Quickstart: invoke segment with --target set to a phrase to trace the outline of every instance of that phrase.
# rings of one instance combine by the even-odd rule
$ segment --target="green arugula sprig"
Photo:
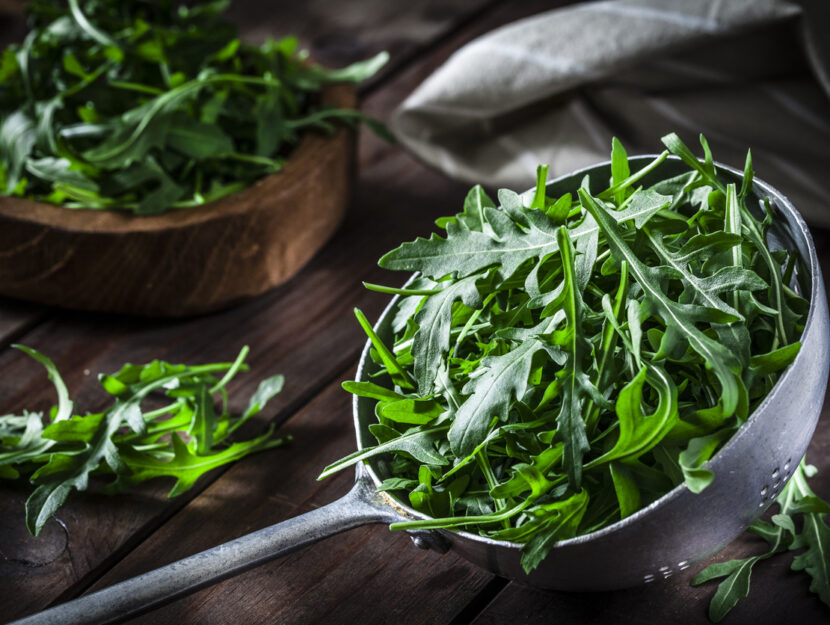
[[[391,345],[386,345],[358,310],[358,317],[373,345],[371,356],[381,369],[376,382],[348,382],[345,389],[376,402],[377,423],[368,426],[378,445],[357,451],[324,469],[321,478],[361,461],[382,455],[388,477],[382,486],[432,518],[393,525],[392,529],[469,528],[489,537],[524,543],[522,564],[529,573],[557,541],[593,531],[628,516],[682,483],[698,493],[713,481],[706,464],[770,391],[780,373],[796,356],[808,306],[791,281],[794,252],[767,249],[766,232],[772,222],[769,204],[760,222],[747,206],[753,175],[749,154],[741,186],[718,177],[706,140],[701,137],[705,158],[700,162],[673,133],[663,139],[669,150],[632,174],[623,145],[613,140],[610,181],[601,193],[591,179],[558,198],[546,196],[547,167],[539,167],[535,191],[525,196],[501,189],[498,208],[479,186],[470,190],[461,213],[437,221],[447,234],[405,243],[380,259],[381,267],[420,273],[405,289],[368,285],[370,289],[400,294]],[[670,151],[690,167],[687,173],[659,180],[659,172]]]
[[[760,537],[768,544],[768,550],[762,554],[710,565],[695,576],[692,581],[693,586],[723,577],[710,603],[709,616],[713,622],[720,622],[739,600],[748,596],[750,589],[750,577],[753,569],[758,563],[784,551],[801,552],[794,556],[791,568],[795,571],[805,571],[811,578],[810,590],[818,595],[823,602],[830,607],[830,528],[824,520],[830,512],[830,504],[820,499],[808,486],[807,479],[816,473],[816,468],[802,460],[796,468],[791,479],[778,495],[776,501],[779,511],[771,517],[771,522],[756,520],[747,531]]]
[[[30,532],[36,536],[73,490],[86,491],[91,475],[109,475],[114,477],[103,491],[114,493],[140,482],[157,477],[173,477],[176,481],[168,496],[173,497],[186,491],[206,472],[255,452],[280,446],[290,441],[290,437],[273,438],[273,426],[251,440],[230,442],[231,435],[261,410],[283,387],[283,376],[278,375],[263,379],[242,414],[234,417],[229,413],[226,386],[239,372],[246,370],[247,346],[242,349],[234,362],[192,366],[155,361],[144,365],[125,364],[117,373],[99,375],[100,386],[113,398],[110,407],[96,414],[76,415],[65,385],[52,361],[38,352],[25,346],[15,346],[43,364],[58,394],[58,404],[47,414],[25,412],[22,416],[0,415],[0,478],[15,479],[25,475],[36,488],[26,502],[26,523]],[[167,399],[162,406],[145,411],[142,404],[159,396]]]
[[[390,136],[382,124],[354,110],[323,107],[318,94],[324,85],[335,82],[360,82],[372,76],[388,59],[386,52],[339,70],[327,70],[308,63],[294,36],[256,46],[240,43],[234,27],[220,16],[230,3],[225,0],[184,5],[168,0],[69,0],[34,0],[27,5],[32,27],[24,42],[2,51],[0,66],[0,192],[77,208],[126,210],[138,214],[155,214],[171,209],[195,207],[241,190],[269,173],[278,172],[302,133],[314,130],[328,132],[337,124],[365,123],[386,138]]]

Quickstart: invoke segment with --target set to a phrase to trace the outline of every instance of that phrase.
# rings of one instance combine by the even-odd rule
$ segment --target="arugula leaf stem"
[[[214,394],[218,392],[225,387],[230,380],[236,375],[243,366],[249,352],[249,346],[243,346],[234,362],[229,366],[225,374],[220,381],[210,388],[209,393]]]
[[[788,333],[784,323],[783,312],[785,305],[782,292],[782,283],[780,270],[771,255],[756,221],[749,211],[744,203],[739,202],[742,222],[749,232],[749,236],[768,268],[771,282],[771,295],[776,313],[776,325],[777,333],[774,339],[772,350],[776,349],[779,345],[788,343]],[[765,207],[770,211],[769,199],[765,198]]]
[[[608,323],[603,329],[602,340],[600,350],[602,354],[597,372],[595,385],[601,392],[605,385],[607,367],[613,356],[617,334],[612,324]],[[625,299],[625,294],[628,288],[628,265],[626,261],[622,261],[620,268],[620,276],[619,285],[614,300],[613,314],[615,319],[619,319]],[[594,436],[601,407],[595,404],[594,400],[590,398],[587,409],[586,428],[589,437]]]
[[[77,24],[90,38],[104,46],[116,48],[120,49],[118,44],[110,37],[92,24],[90,22],[82,11],[77,0],[69,0],[69,6],[71,14]]]
[[[492,300],[496,297],[497,293],[493,292],[488,295],[482,302],[481,307],[475,310],[462,328],[458,335],[454,344],[449,353],[450,358],[454,356],[457,350],[466,338],[468,334],[474,326],[476,322],[479,318],[487,309]],[[484,327],[486,327],[490,324],[485,324]]]
[[[664,150],[661,154],[650,163],[625,179],[602,192],[597,197],[600,199],[607,200],[613,197],[621,191],[626,189],[643,178],[665,161],[669,154],[669,150]]]
[[[283,164],[280,160],[270,158],[251,154],[247,154],[236,152],[227,152],[222,156],[238,161],[258,165],[262,165],[271,168],[275,171],[279,170]]]
[[[392,287],[365,282],[363,282],[363,286],[367,289],[372,291],[389,294],[405,296],[424,296],[433,295],[441,292],[441,289],[411,289]]]
[[[497,486],[498,482],[494,474],[488,458],[485,454],[481,453],[483,448],[477,451],[475,455],[476,461],[484,476],[488,486],[491,490]],[[494,498],[495,507],[497,512],[504,510],[506,506],[506,501],[498,498]],[[510,526],[509,519],[503,519],[502,522],[505,528],[509,528]]]
[[[111,81],[107,84],[114,88],[121,89],[158,96],[163,94],[164,90],[154,87],[137,83],[125,81],[119,81]]]

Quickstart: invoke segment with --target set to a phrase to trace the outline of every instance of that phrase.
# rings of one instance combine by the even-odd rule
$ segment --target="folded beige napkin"
[[[554,176],[608,158],[612,136],[617,135],[632,153],[661,152],[660,136],[676,130],[690,146],[697,146],[697,134],[705,133],[719,161],[742,169],[747,148],[751,146],[756,173],[786,194],[812,223],[830,226],[830,38],[825,34],[830,22],[830,1],[820,0],[617,0],[577,4],[511,23],[478,38],[457,51],[401,104],[390,123],[400,142],[420,158],[453,177],[491,187],[506,186],[521,190],[533,184],[536,164],[548,163]]]

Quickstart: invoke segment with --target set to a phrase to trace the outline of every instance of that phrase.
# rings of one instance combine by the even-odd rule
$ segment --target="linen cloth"
[[[700,155],[697,135],[702,132],[708,138],[717,161],[742,169],[747,149],[751,147],[756,174],[785,193],[812,224],[830,226],[830,36],[830,3],[826,0],[610,0],[572,5],[508,24],[480,37],[458,50],[408,97],[394,113],[390,124],[399,141],[419,158],[451,176],[490,188],[505,186],[521,191],[534,184],[536,164],[550,164],[552,177],[609,158],[611,137],[617,135],[631,154],[662,152],[661,136],[674,130]]]

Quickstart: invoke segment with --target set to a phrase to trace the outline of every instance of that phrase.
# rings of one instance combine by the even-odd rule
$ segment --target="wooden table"
[[[118,497],[76,492],[36,540],[25,531],[23,505],[29,489],[25,483],[0,483],[0,622],[10,620],[102,587],[332,501],[349,489],[350,472],[317,482],[320,468],[354,448],[349,398],[339,384],[352,376],[364,338],[350,311],[357,305],[372,319],[380,313],[387,297],[363,290],[361,281],[394,282],[401,277],[380,272],[375,259],[399,242],[431,231],[434,218],[459,211],[466,187],[426,168],[400,149],[363,132],[360,143],[357,189],[347,221],[332,241],[300,274],[278,289],[235,309],[207,316],[173,322],[45,309],[10,301],[0,302],[0,410],[47,409],[55,399],[41,367],[7,345],[19,341],[52,356],[81,405],[93,412],[105,404],[95,374],[114,370],[124,362],[145,362],[155,358],[190,363],[229,360],[243,344],[251,345],[251,373],[237,379],[230,390],[238,398],[249,396],[260,378],[280,372],[287,377],[286,389],[259,419],[254,430],[273,422],[295,438],[291,446],[259,454],[205,476],[192,491],[174,500],[165,498],[170,484],[153,482]],[[691,589],[689,579],[700,567],[662,582],[626,591],[596,594],[549,593],[529,589],[479,570],[452,553],[443,556],[414,548],[407,536],[378,526],[348,532],[195,594],[130,622],[137,623],[433,623],[437,624],[542,623],[707,623],[706,608],[714,587]],[[361,90],[364,110],[383,119],[425,77],[463,43],[495,26],[554,6],[549,1],[457,0],[278,3],[237,1],[231,11],[250,40],[295,32],[319,61],[337,66],[387,48],[394,58],[387,68]],[[753,576],[751,597],[734,610],[725,623],[817,623],[830,621],[830,611],[808,592],[804,576],[790,572],[786,555],[761,566]],[[830,497],[830,418],[825,414],[808,455],[822,471],[813,481],[816,491]],[[759,550],[758,541],[742,538],[714,559],[720,560]],[[20,20],[0,16],[3,40],[21,36]],[[830,234],[816,232],[827,273],[830,268]]]

